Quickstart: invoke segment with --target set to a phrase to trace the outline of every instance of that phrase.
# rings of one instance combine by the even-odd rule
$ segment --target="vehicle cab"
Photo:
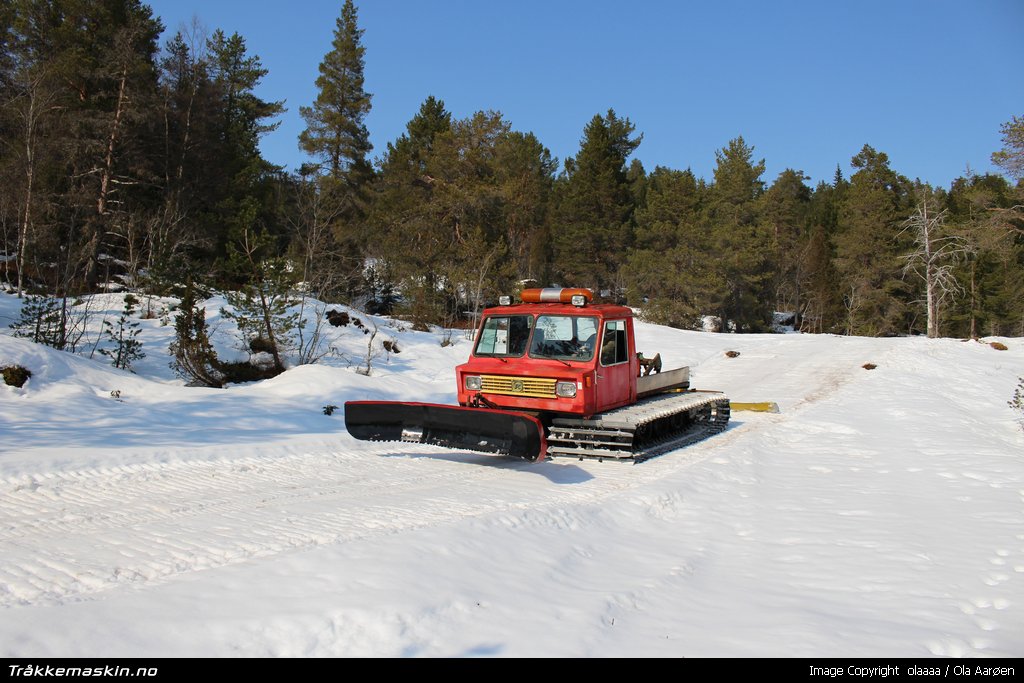
[[[505,304],[485,310],[474,340],[474,347],[468,362],[457,367],[458,401],[463,406],[482,406],[542,413],[560,413],[586,416],[635,402],[638,365],[633,334],[632,310],[623,306],[592,304],[593,294],[587,289],[529,289],[522,292],[520,304]]]

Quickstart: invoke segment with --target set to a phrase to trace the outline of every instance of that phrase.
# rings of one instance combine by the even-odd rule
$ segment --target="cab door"
[[[632,374],[630,329],[626,320],[605,320],[603,326],[596,374],[598,387],[597,396],[597,411],[603,411],[633,403],[635,399],[635,383]]]

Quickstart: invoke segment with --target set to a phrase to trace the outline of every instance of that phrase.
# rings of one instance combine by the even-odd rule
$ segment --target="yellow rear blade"
[[[738,402],[730,401],[731,411],[743,411],[760,412],[779,413],[780,411],[776,402]]]

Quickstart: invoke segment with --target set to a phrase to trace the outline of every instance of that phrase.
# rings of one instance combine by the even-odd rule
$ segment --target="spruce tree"
[[[371,108],[371,95],[364,90],[364,61],[365,47],[360,43],[363,32],[357,25],[357,12],[352,0],[346,0],[337,21],[331,51],[326,54],[319,67],[320,76],[315,80],[319,93],[312,107],[300,107],[300,112],[308,127],[299,136],[300,147],[323,164],[328,175],[352,188],[361,187],[373,173],[366,157],[372,149],[367,128],[364,121]]]

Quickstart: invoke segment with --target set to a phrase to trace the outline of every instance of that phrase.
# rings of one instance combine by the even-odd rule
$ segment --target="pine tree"
[[[233,189],[225,180],[228,173],[222,129],[225,114],[219,92],[211,77],[212,66],[206,40],[199,26],[194,26],[187,32],[178,32],[166,43],[160,65],[159,97],[162,123],[160,127],[161,143],[158,147],[162,164],[161,205],[147,225],[148,252],[146,266],[150,288],[169,291],[171,284],[187,279],[190,267],[224,244],[214,244],[210,237],[223,238],[223,218],[217,215],[216,208]]]
[[[196,288],[193,281],[189,278],[179,308],[179,312],[175,319],[175,337],[170,346],[169,351],[173,358],[171,365],[181,377],[201,386],[220,387],[224,385],[225,377],[208,336],[204,309],[196,299]]]
[[[712,243],[712,252],[715,256],[712,274],[715,279],[715,296],[712,302],[713,310],[727,326],[741,332],[766,329],[771,319],[773,296],[771,289],[774,269],[770,230],[762,219],[759,198],[763,191],[764,160],[753,163],[753,149],[740,136],[716,153],[717,163],[705,213],[705,219]]]
[[[780,173],[773,185],[761,196],[761,207],[763,220],[769,232],[773,249],[773,274],[771,288],[773,293],[775,310],[793,312],[799,318],[805,303],[802,287],[803,271],[802,253],[807,246],[810,237],[808,228],[811,196],[811,190],[804,182],[807,178],[802,171],[787,169]]]
[[[1000,130],[1002,134],[1003,146],[1001,150],[994,152],[991,156],[992,163],[1000,167],[1013,178],[1019,180],[1024,179],[1024,116],[1014,116],[1010,121],[1003,124]]]
[[[265,232],[251,228],[242,228],[229,245],[231,265],[248,280],[235,291],[227,293],[226,297],[231,308],[222,310],[223,317],[235,320],[246,348],[254,353],[267,352],[273,360],[273,374],[279,374],[286,369],[282,353],[291,346],[291,334],[298,325],[305,323],[296,312],[288,310],[300,301],[294,295],[297,274],[288,260],[274,255],[274,244]]]
[[[851,178],[840,207],[838,227],[835,239],[837,268],[841,279],[840,285],[846,311],[846,334],[881,335],[907,332],[913,312],[906,305],[913,299],[913,292],[903,278],[900,254],[909,252],[910,238],[900,236],[900,226],[910,213],[910,182],[890,168],[888,156],[867,145],[850,161],[856,171]]]
[[[364,62],[365,48],[360,42],[364,31],[357,26],[357,12],[352,0],[345,0],[340,16],[337,20],[331,51],[326,54],[320,65],[316,86],[319,92],[312,107],[301,107],[300,112],[308,127],[299,136],[300,148],[323,163],[329,176],[352,188],[361,188],[373,173],[367,159],[372,147],[364,120],[371,108],[371,95],[364,90]]]
[[[832,330],[839,319],[841,306],[837,294],[838,280],[833,261],[832,246],[829,240],[827,227],[818,222],[811,230],[808,242],[800,255],[800,286],[803,293],[803,304],[798,316],[799,330],[807,332],[820,333]]]
[[[958,280],[966,295],[952,303],[944,317],[945,333],[975,338],[983,334],[1000,335],[1020,335],[1024,318],[1024,225],[1015,221],[1018,214],[1016,207],[1023,204],[1020,188],[1012,187],[1002,175],[987,174],[955,179],[945,199],[951,232],[963,238],[968,248],[966,258],[957,270]]]
[[[621,285],[619,270],[626,261],[633,235],[633,213],[636,206],[632,187],[627,176],[626,161],[640,144],[643,136],[631,137],[636,129],[628,118],[619,118],[612,109],[605,116],[595,115],[585,128],[578,156],[566,160],[564,175],[557,184],[555,223],[557,227],[552,236],[555,272],[568,284],[594,287],[597,291],[615,290]]]
[[[44,294],[28,294],[23,300],[19,319],[10,325],[14,332],[14,336],[28,339],[36,343],[42,344],[58,349],[64,349],[66,336],[63,322],[65,315],[61,300],[55,297]]]
[[[687,329],[699,328],[701,314],[710,311],[712,272],[715,260],[709,257],[711,247],[701,219],[701,211],[707,190],[703,180],[699,181],[690,170],[678,171],[658,166],[646,179],[645,201],[636,214],[635,249],[631,252],[626,272],[630,301],[643,306],[644,317],[654,322]]]
[[[5,193],[17,194],[22,231],[19,237],[18,258],[23,267],[25,251],[43,263],[63,260],[59,278],[51,271],[50,291],[96,285],[99,274],[99,253],[124,254],[128,213],[150,203],[149,187],[156,173],[150,146],[156,116],[150,98],[154,91],[156,41],[163,26],[139,0],[16,0],[6,2],[0,16],[4,67],[0,111],[0,176],[7,166],[17,184]],[[4,119],[17,122],[17,126],[7,130]]]
[[[135,361],[145,358],[146,354],[142,350],[142,342],[137,339],[140,330],[140,323],[132,318],[139,300],[133,294],[127,294],[124,298],[124,307],[117,321],[113,322],[108,320],[104,321],[104,332],[113,347],[100,349],[100,353],[110,358],[113,366],[120,369],[129,370]]]
[[[835,254],[834,237],[837,231],[839,209],[847,192],[848,184],[838,167],[832,183],[820,182],[813,192],[808,209],[809,239],[800,255],[801,289],[804,293],[804,308],[801,314],[800,326],[803,331],[820,332],[841,332],[845,323],[840,287],[835,264]]]
[[[443,305],[438,296],[438,280],[443,265],[448,259],[450,244],[431,210],[437,185],[428,168],[437,138],[450,133],[452,126],[451,115],[445,108],[444,102],[430,96],[423,103],[415,116],[407,123],[406,130],[394,143],[389,143],[381,165],[381,172],[374,184],[374,196],[367,222],[375,237],[367,246],[374,263],[375,297],[402,283],[402,294],[416,324],[421,326],[441,321]]]
[[[1018,418],[1022,429],[1024,429],[1024,377],[1019,377],[1017,386],[1011,400],[1007,402],[1008,406],[1019,413]]]
[[[277,128],[280,123],[267,121],[285,111],[282,102],[269,102],[257,97],[254,91],[268,71],[263,67],[259,57],[247,54],[245,39],[236,33],[226,36],[222,30],[216,30],[208,41],[212,84],[220,111],[219,122],[214,131],[216,138],[210,142],[217,146],[218,180],[221,185],[216,212],[219,220],[215,223],[216,255],[226,257],[230,239],[258,223],[271,232],[277,230],[272,175],[277,169],[262,157],[259,147],[261,137]]]
[[[495,153],[495,179],[502,207],[503,238],[508,247],[516,280],[541,279],[545,274],[550,239],[549,224],[549,208],[557,165],[549,150],[541,144],[534,134],[511,131],[500,140]]]
[[[372,148],[365,120],[371,108],[371,96],[364,88],[364,48],[361,43],[362,29],[358,29],[356,8],[351,0],[346,0],[336,23],[332,48],[322,59],[316,84],[318,94],[312,106],[299,108],[307,127],[299,136],[299,147],[315,159],[317,163],[304,165],[300,171],[307,176],[315,172],[318,177],[318,191],[322,193],[325,202],[339,208],[330,228],[334,245],[332,249],[346,265],[342,271],[343,291],[338,293],[351,298],[362,295],[365,288],[363,280],[369,238],[365,223],[370,197],[368,185],[373,177],[373,170],[367,158]]]

